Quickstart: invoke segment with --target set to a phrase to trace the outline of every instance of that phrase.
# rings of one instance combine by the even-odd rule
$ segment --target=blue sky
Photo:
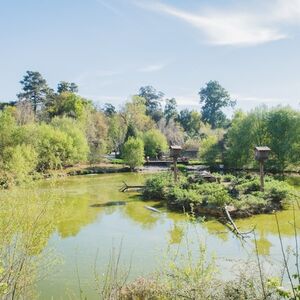
[[[47,79],[50,86],[55,87],[60,80],[73,81],[79,85],[80,94],[100,103],[110,102],[118,106],[143,85],[152,85],[165,93],[167,97],[175,97],[180,105],[199,108],[197,91],[210,80],[218,80],[238,102],[238,107],[247,110],[264,103],[270,106],[287,104],[300,109],[300,0],[163,0],[159,1],[143,0],[0,0],[0,38],[1,44],[0,67],[0,100],[5,101],[14,100],[21,87],[19,83],[26,70],[38,70]]]

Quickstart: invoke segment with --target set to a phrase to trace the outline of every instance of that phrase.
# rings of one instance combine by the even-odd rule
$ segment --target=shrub
[[[232,199],[228,193],[228,192],[224,186],[220,184],[216,183],[205,183],[203,184],[197,185],[196,188],[197,193],[201,194],[203,199],[203,204],[207,204],[211,206],[221,207],[232,202]]]
[[[77,121],[74,120],[66,117],[60,118],[56,117],[51,121],[51,125],[55,128],[60,130],[68,135],[72,140],[72,151],[68,154],[70,155],[68,159],[72,164],[84,161],[86,161],[89,150],[87,140],[84,134],[83,130],[80,129],[80,126]]]
[[[247,194],[252,192],[259,191],[260,189],[260,182],[258,178],[253,178],[255,179],[248,179],[250,180],[244,179],[240,180],[236,185],[235,187],[240,193]]]
[[[168,149],[168,146],[166,138],[159,130],[155,129],[151,129],[145,133],[143,138],[144,142],[145,155],[151,157],[156,157],[160,155],[160,154]]]
[[[269,198],[271,201],[278,202],[285,200],[289,200],[286,198],[290,198],[293,188],[287,184],[288,183],[272,180],[271,181],[267,181],[265,184],[265,191],[267,198]]]
[[[230,174],[225,174],[223,177],[223,181],[226,182],[232,182],[236,177],[234,175]]]
[[[14,147],[6,148],[4,155],[4,167],[7,172],[10,173],[16,183],[19,184],[28,180],[28,176],[34,171],[37,165],[37,154],[33,147],[29,145],[22,145],[24,144]]]
[[[144,162],[144,145],[143,141],[139,138],[130,137],[124,145],[123,154],[125,163],[129,165],[131,170],[133,170],[137,167],[142,165]]]
[[[242,195],[240,199],[235,201],[234,202],[234,206],[238,209],[244,210],[245,209],[261,209],[265,207],[267,203],[267,201],[260,195],[257,196],[250,194],[246,195]]]
[[[119,159],[115,158],[113,159],[112,160],[111,158],[110,163],[115,164],[124,164],[125,163],[123,159]]]
[[[171,202],[177,206],[189,208],[190,204],[193,203],[201,204],[202,202],[203,197],[197,191],[184,189],[178,186],[174,186],[168,190],[167,197],[168,201]]]
[[[157,175],[151,177],[147,179],[145,184],[145,188],[143,192],[143,197],[146,199],[166,199],[167,190],[172,184],[172,177],[170,173],[165,173]]]
[[[202,140],[199,150],[199,158],[207,163],[211,165],[215,164],[218,159],[220,158],[221,154],[221,150],[217,136],[209,136]]]
[[[70,158],[72,157],[73,145],[72,138],[65,133],[58,129],[46,124],[42,124],[38,129],[39,133],[38,144],[38,149],[39,161],[38,166],[39,170],[56,169],[73,162]]]

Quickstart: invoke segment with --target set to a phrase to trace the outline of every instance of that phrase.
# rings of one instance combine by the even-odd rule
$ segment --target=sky
[[[92,100],[101,105],[107,102],[119,106],[142,86],[151,85],[163,92],[168,98],[175,97],[180,107],[200,108],[198,92],[209,80],[216,80],[229,91],[233,99],[237,99],[237,108],[249,110],[262,104],[270,106],[289,105],[300,110],[300,0],[111,0],[0,0],[0,101],[12,101],[21,89],[20,81],[27,70],[39,71],[53,89],[60,80],[76,82],[79,87],[79,94]]]

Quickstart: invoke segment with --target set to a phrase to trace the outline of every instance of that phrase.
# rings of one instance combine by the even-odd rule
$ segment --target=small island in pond
[[[259,176],[248,174],[239,175],[235,176],[230,174],[226,175],[214,174],[207,176],[208,173],[200,172],[201,173],[189,174],[180,173],[179,181],[175,183],[171,173],[167,173],[157,174],[146,180],[145,187],[143,191],[143,198],[151,200],[156,199],[160,200],[167,205],[168,209],[185,212],[193,212],[197,217],[201,215],[219,217],[224,215],[224,209],[229,210],[231,215],[237,218],[249,217],[256,214],[269,213],[287,208],[290,205],[299,198],[294,188],[285,182],[266,176],[265,181],[265,187],[264,192],[260,191],[260,185]]]

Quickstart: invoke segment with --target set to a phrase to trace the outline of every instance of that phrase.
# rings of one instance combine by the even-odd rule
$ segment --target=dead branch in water
[[[224,209],[225,215],[229,224],[225,224],[229,229],[239,237],[243,238],[243,240],[246,236],[254,231],[255,227],[251,230],[247,232],[241,232],[236,225],[231,216],[227,205],[225,205]],[[232,226],[227,226],[230,225]]]
[[[123,183],[124,185],[118,190],[121,192],[125,192],[131,189],[142,189],[146,187],[142,185],[128,185],[124,180]]]

